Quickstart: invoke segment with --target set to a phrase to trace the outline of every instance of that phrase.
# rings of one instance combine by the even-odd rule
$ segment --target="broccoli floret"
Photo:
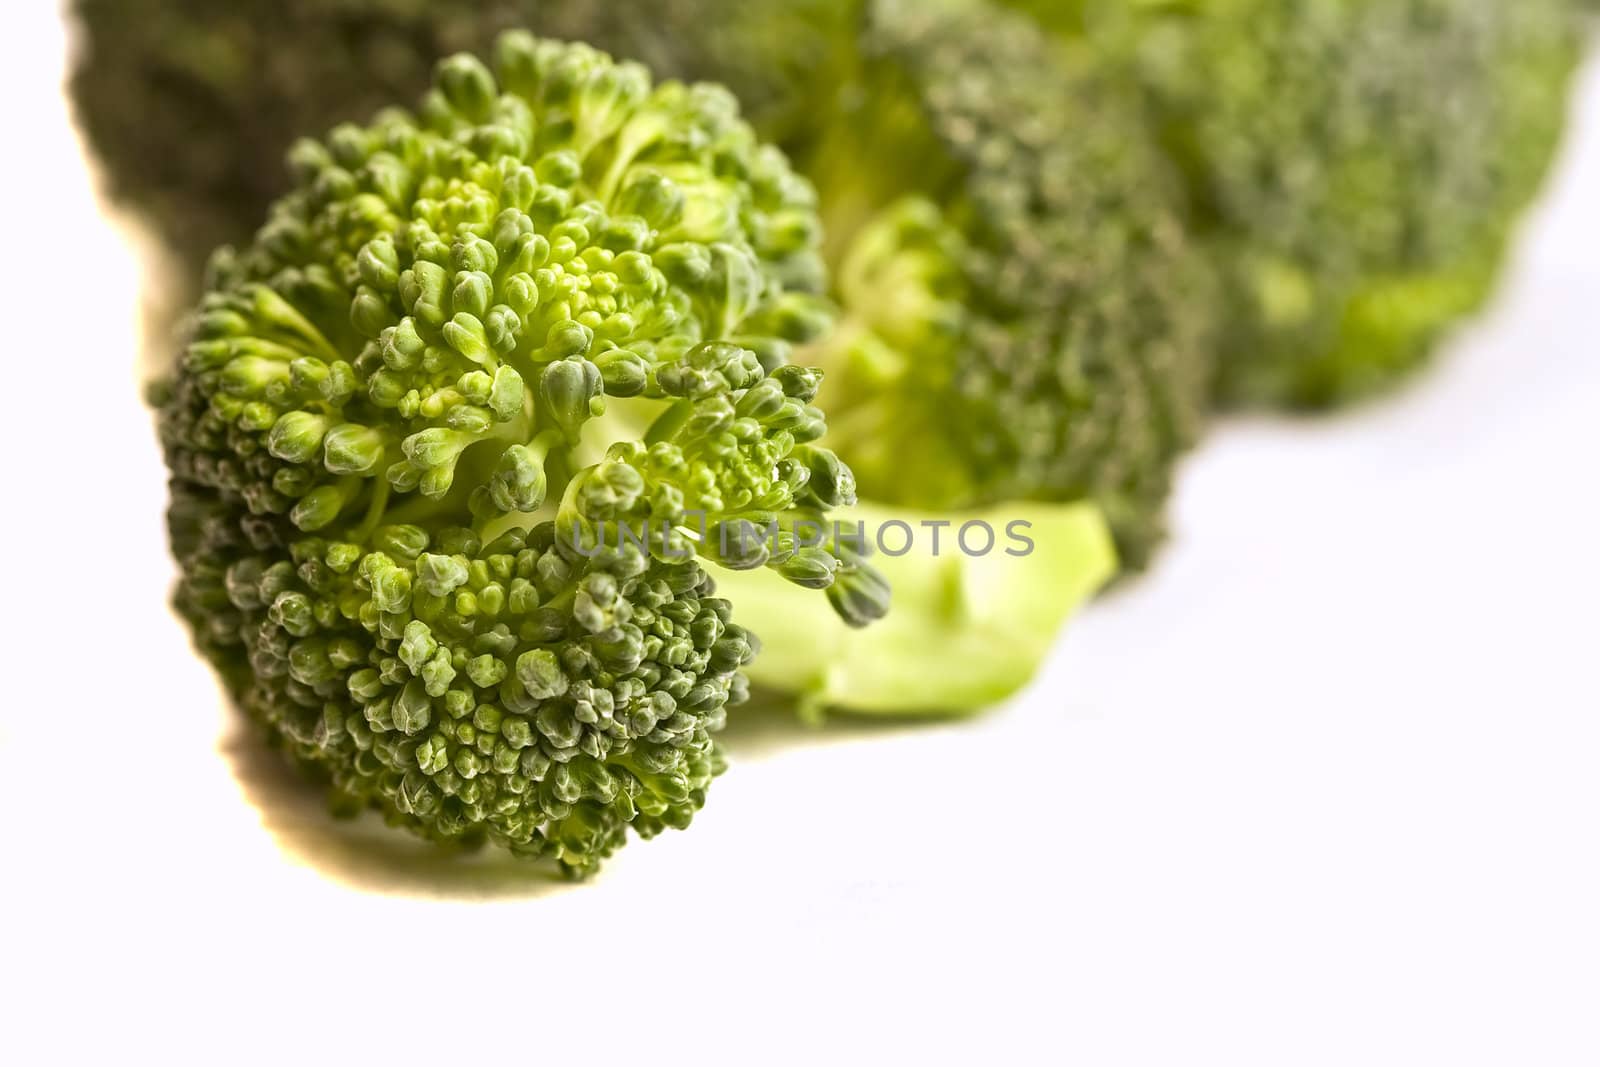
[[[818,232],[813,190],[739,118],[733,97],[713,86],[653,85],[643,67],[513,32],[499,39],[494,72],[466,54],[445,61],[415,116],[396,110],[293,148],[293,189],[243,251],[219,254],[176,378],[164,387],[159,426],[172,477],[171,542],[181,570],[175,602],[242,706],[288,751],[327,776],[337,794],[433,840],[489,839],[521,855],[554,857],[571,872],[587,872],[633,829],[646,836],[690,822],[721,762],[711,737],[746,690],[740,672],[759,647],[715,592],[707,567],[759,570],[825,595],[847,624],[872,622],[888,605],[884,582],[845,548],[808,545],[795,529],[855,500],[850,469],[814,442],[824,433],[816,370],[788,363],[789,350],[828,326],[827,311],[812,292]]]
[[[770,141],[792,127],[806,105],[793,80],[816,70],[827,55],[828,36],[815,29],[845,8],[833,0],[746,4],[736,0],[234,0],[72,0],[82,39],[70,89],[87,139],[105,166],[112,194],[144,215],[179,258],[186,285],[195,285],[214,247],[247,240],[271,203],[290,188],[282,156],[299,135],[347,121],[364,121],[395,100],[413,100],[427,88],[434,63],[458,50],[485,54],[500,31],[520,27],[550,38],[584,41],[622,58],[642,61],[663,77],[720,81],[736,91],[745,113]]]
[[[1090,52],[1142,88],[1171,157],[1188,177],[1193,222],[1222,270],[1230,298],[1217,387],[1223,402],[1320,407],[1367,395],[1402,378],[1425,361],[1445,329],[1479,306],[1489,294],[1516,220],[1545,174],[1563,125],[1567,85],[1579,50],[1570,0],[1317,0],[1179,0],[1145,5],[1103,0],[1009,0],[1038,14],[1077,53]]]
[[[298,136],[349,120],[364,121],[395,100],[413,100],[427,88],[434,63],[456,50],[485,51],[499,30],[515,26],[533,0],[232,0],[73,0],[81,40],[71,85],[76,110],[90,143],[106,166],[111,191],[147,216],[164,242],[179,254],[193,286],[213,248],[248,239],[272,202],[290,187],[282,156]]]
[[[868,5],[856,61],[814,151],[800,155],[801,166],[817,183],[844,316],[840,331],[808,355],[828,372],[834,444],[851,463],[869,500],[922,509],[981,507],[1007,501],[1095,501],[1111,519],[1126,566],[1140,568],[1161,535],[1161,513],[1176,458],[1198,435],[1208,378],[1210,278],[1185,243],[1176,184],[1142,131],[1140,115],[1128,96],[1089,67],[1054,63],[1048,41],[1030,21],[975,0],[875,0]]]

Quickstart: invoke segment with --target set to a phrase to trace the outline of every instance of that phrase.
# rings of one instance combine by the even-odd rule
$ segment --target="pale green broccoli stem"
[[[910,553],[900,556],[872,555],[871,564],[894,587],[895,611],[865,631],[847,628],[814,597],[760,571],[719,576],[719,590],[739,604],[740,619],[763,638],[763,652],[745,671],[755,685],[793,696],[801,713],[814,720],[829,711],[874,715],[971,714],[1011,697],[1028,684],[1057,638],[1063,622],[1115,575],[1118,561],[1107,524],[1095,505],[1079,503],[1062,505],[1020,504],[969,512],[932,513],[862,504],[833,517],[848,527],[863,521],[871,540],[886,523],[904,522],[915,532]],[[974,522],[986,524],[998,537],[993,551],[968,556],[957,541],[962,526]],[[1008,528],[1021,521],[1015,531],[1033,544],[1025,555],[1022,541],[1008,538]],[[931,529],[924,523],[940,523],[937,554]],[[903,538],[898,530],[889,536],[897,550]]]

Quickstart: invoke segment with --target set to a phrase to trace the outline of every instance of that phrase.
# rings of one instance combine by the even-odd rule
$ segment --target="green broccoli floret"
[[[413,100],[427,88],[435,62],[457,51],[485,53],[501,31],[519,27],[552,38],[585,41],[621,58],[643,61],[662,77],[720,81],[736,91],[747,115],[769,141],[791,127],[807,105],[792,88],[801,73],[813,74],[827,56],[828,37],[815,29],[843,8],[833,0],[746,4],[736,0],[209,0],[72,0],[81,38],[70,90],[88,141],[106,167],[111,193],[143,214],[178,257],[188,285],[196,284],[213,248],[248,239],[271,203],[290,188],[282,155],[303,131],[328,129],[343,121],[364,121],[395,100]]]
[[[81,36],[71,87],[77,113],[91,145],[105,164],[112,192],[147,216],[164,242],[178,253],[193,285],[210,253],[219,245],[247,240],[273,201],[290,188],[282,156],[299,135],[350,120],[364,121],[395,100],[413,100],[427,88],[435,62],[458,50],[484,51],[499,30],[515,26],[533,0],[123,0],[72,0]]]
[[[741,673],[759,646],[716,595],[707,567],[764,572],[826,596],[847,624],[863,625],[885,612],[886,586],[848,547],[813,545],[796,530],[855,500],[851,471],[817,442],[826,424],[813,401],[821,376],[786,357],[828,325],[826,310],[802,280],[817,277],[815,195],[778,151],[759,143],[723,89],[652,83],[645,70],[592,50],[512,33],[500,38],[494,72],[465,54],[445,61],[415,116],[396,110],[293,148],[293,189],[246,249],[218,257],[179,370],[160,404],[160,431],[172,475],[171,542],[181,570],[175,602],[239,702],[291,754],[326,775],[338,795],[433,840],[489,839],[520,855],[553,857],[580,874],[617,848],[630,826],[645,836],[690,822],[721,762],[711,737],[746,691]]]
[[[1142,131],[1139,113],[1124,93],[1089,67],[1054,64],[1048,42],[1031,22],[978,0],[874,0],[868,5],[856,60],[815,148],[798,161],[818,187],[843,320],[839,331],[807,354],[828,372],[834,446],[851,461],[867,499],[921,509],[981,507],[1007,501],[1096,502],[1111,519],[1126,566],[1141,567],[1157,541],[1174,463],[1201,426],[1208,375],[1210,278],[1185,243],[1176,185]]]
[[[1121,0],[1009,0],[1044,19],[1079,54],[1089,51],[1142,87],[1171,157],[1187,175],[1194,225],[1211,247],[1230,292],[1217,389],[1225,402],[1319,407],[1367,395],[1402,378],[1425,361],[1445,329],[1481,305],[1491,291],[1517,217],[1541,183],[1563,125],[1567,86],[1578,51],[1570,0],[1315,0],[1172,0],[1134,5]]]

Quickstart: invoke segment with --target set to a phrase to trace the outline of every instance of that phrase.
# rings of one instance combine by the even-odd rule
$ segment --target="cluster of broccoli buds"
[[[1106,78],[1054,64],[1047,40],[1026,18],[966,0],[876,0],[861,38],[855,83],[816,151],[800,157],[820,185],[830,244],[840,247],[836,289],[846,312],[840,332],[808,355],[828,369],[835,388],[833,441],[849,458],[870,500],[931,509],[977,507],[1008,501],[1093,501],[1111,518],[1126,566],[1141,567],[1159,539],[1174,460],[1198,437],[1207,395],[1211,291],[1209,277],[1185,237],[1177,188],[1141,129],[1134,101]],[[1041,108],[1038,101],[1060,98],[1070,107]]]
[[[855,500],[851,471],[817,442],[826,424],[814,401],[821,375],[787,358],[829,325],[828,311],[809,290],[819,276],[814,195],[776,150],[760,145],[724,90],[652,83],[646,71],[590,49],[511,33],[499,39],[495,73],[467,55],[445,61],[415,117],[396,110],[293,149],[294,188],[247,248],[219,256],[160,419],[173,482],[172,541],[182,569],[177,602],[247,710],[344,794],[431,838],[489,838],[521,854],[548,855],[581,872],[615,849],[630,825],[645,834],[688,823],[720,763],[710,736],[746,689],[739,672],[759,647],[715,593],[706,567],[761,569],[827,596],[847,623],[862,626],[887,610],[887,588],[848,546],[806,537],[829,510]]]
[[[1188,223],[1218,270],[1226,298],[1216,391],[1222,403],[1323,408],[1391,387],[1424,363],[1446,331],[1491,294],[1515,224],[1544,179],[1564,125],[1567,88],[1582,42],[1573,0],[1330,0],[1314,4],[1271,0],[1187,0],[1158,4],[1101,3],[1096,0],[1006,0],[1040,18],[1068,48],[1091,52],[1100,66],[1142,92],[1152,126],[1189,183]]]

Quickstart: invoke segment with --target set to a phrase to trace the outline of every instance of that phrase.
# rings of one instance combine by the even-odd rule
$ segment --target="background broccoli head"
[[[1362,396],[1393,382],[1425,360],[1444,330],[1488,297],[1516,218],[1538,188],[1563,126],[1567,83],[1578,52],[1571,0],[1314,0],[1171,0],[1143,5],[1111,0],[1010,0],[1046,22],[1074,53],[1092,52],[1142,87],[1169,155],[1188,178],[1192,224],[1210,243],[1230,292],[1229,332],[1223,339],[1218,388],[1224,401],[1318,406]]]
[[[1177,184],[1144,134],[1135,99],[1089,65],[1056,63],[1044,35],[1026,19],[971,0],[876,0],[866,6],[858,46],[812,147],[797,162],[818,184],[844,323],[812,357],[828,370],[835,444],[855,467],[865,496],[892,504],[928,508],[975,507],[1011,500],[1093,500],[1110,517],[1127,564],[1141,566],[1157,536],[1175,458],[1197,435],[1205,399],[1211,289],[1205,271],[1184,237]]]
[[[73,0],[82,37],[71,92],[89,141],[106,165],[112,194],[146,216],[194,280],[215,247],[247,239],[272,201],[289,188],[282,156],[296,137],[346,121],[365,121],[393,101],[413,99],[427,87],[434,62],[457,51],[485,52],[502,29],[523,28],[554,38],[586,41],[622,57],[642,60],[662,76],[728,82],[768,138],[791,128],[805,104],[791,89],[791,79],[820,65],[829,38],[816,30],[844,7],[830,0],[745,4],[733,0],[276,0]]]
[[[688,823],[720,763],[710,737],[745,691],[739,672],[758,648],[714,592],[709,569],[758,570],[826,595],[850,624],[882,615],[887,591],[847,550],[804,544],[796,528],[854,500],[850,470],[814,442],[824,431],[815,371],[786,363],[789,349],[828,324],[804,280],[817,278],[814,193],[776,150],[760,145],[723,89],[652,84],[643,68],[515,32],[499,39],[495,75],[470,56],[445,61],[415,116],[395,110],[293,148],[293,188],[248,247],[218,260],[175,379],[165,387],[159,425],[172,476],[171,538],[181,571],[176,603],[246,710],[295,755],[327,775],[338,793],[432,839],[488,838],[520,854],[551,857],[581,873],[615,848],[631,826],[645,835]]]

